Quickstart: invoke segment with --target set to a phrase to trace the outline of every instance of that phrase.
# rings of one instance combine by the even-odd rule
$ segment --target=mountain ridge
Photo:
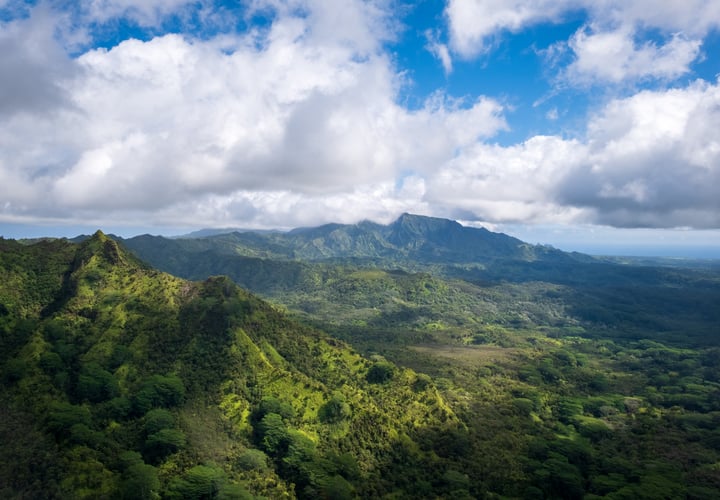
[[[311,261],[325,261],[349,259],[377,259],[403,262],[432,263],[489,263],[498,259],[528,261],[573,259],[572,255],[546,246],[529,244],[503,233],[496,233],[483,228],[466,227],[453,220],[404,213],[392,223],[384,225],[368,221],[351,224],[330,223],[315,227],[296,228],[287,232],[257,232],[253,231],[216,234],[202,238],[173,238],[188,250],[199,251],[211,249],[222,253],[264,258]],[[135,237],[123,240],[130,248],[135,248]]]
[[[223,276],[190,282],[150,268],[100,230],[79,244],[58,240],[29,245],[0,241],[0,275],[6,283],[26,285],[0,288],[0,437],[0,497],[13,498],[204,498],[262,498],[331,498],[374,497],[406,486],[388,484],[384,474],[393,468],[393,450],[428,426],[458,426],[457,419],[429,379],[416,386],[418,375],[381,359],[369,360],[321,331],[296,322]],[[17,436],[18,425],[36,437],[31,444]],[[29,473],[34,456],[41,456],[48,465]],[[435,458],[427,454],[415,458],[430,467]],[[198,484],[211,489],[209,495],[196,495]],[[45,282],[48,290],[33,295],[33,290]]]

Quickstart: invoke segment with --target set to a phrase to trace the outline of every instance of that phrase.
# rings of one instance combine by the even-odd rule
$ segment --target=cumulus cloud
[[[84,15],[96,22],[104,23],[112,19],[123,17],[131,20],[142,26],[157,26],[168,16],[176,13],[183,7],[197,3],[195,0],[80,0],[79,5]]]
[[[298,198],[294,214],[306,213],[311,206],[324,207],[323,213],[343,217],[334,207],[341,194],[353,198],[364,196],[373,202],[361,204],[372,214],[371,207],[408,207],[403,191],[395,188],[398,176],[427,172],[462,148],[505,128],[501,105],[489,98],[453,99],[435,93],[422,108],[410,111],[395,103],[402,80],[386,55],[377,49],[384,34],[376,34],[372,21],[381,13],[375,4],[351,1],[354,10],[370,9],[364,15],[352,19],[361,26],[344,30],[334,39],[328,27],[345,14],[336,9],[302,12],[278,10],[270,28],[237,35],[221,35],[205,40],[177,35],[159,36],[147,41],[129,39],[110,49],[92,49],[69,63],[77,77],[61,81],[69,105],[54,114],[33,118],[5,113],[0,119],[0,157],[2,209],[6,217],[26,215],[86,216],[97,210],[141,219],[143,211],[189,216],[177,203],[202,213],[197,204],[207,202],[212,213],[226,196],[229,206],[254,207],[268,214],[266,200],[281,192],[286,199]],[[15,45],[23,46],[29,39],[4,32]],[[380,203],[374,193],[384,193],[397,201]],[[53,73],[46,78],[50,89],[60,81]],[[347,212],[357,216],[356,208],[341,204]],[[254,192],[267,194],[257,197],[247,195]]]
[[[554,199],[553,191],[558,181],[582,165],[587,156],[587,146],[579,142],[551,136],[536,136],[521,144],[507,147],[479,143],[465,150],[461,155],[449,162],[428,180],[426,199],[435,205],[444,206],[446,210],[461,209],[473,215],[478,220],[510,222],[533,221],[570,222],[577,220],[579,210],[570,204],[563,206]]]
[[[720,27],[720,4],[713,0],[698,0],[658,2],[651,0],[514,0],[510,2],[490,0],[449,0],[446,10],[452,50],[462,57],[471,58],[491,49],[498,38],[506,32],[518,32],[530,26],[546,22],[557,23],[575,11],[584,10],[589,20],[570,39],[558,43],[544,54],[557,56],[558,48],[572,56],[570,65],[561,72],[563,79],[572,84],[586,85],[591,82],[598,81],[617,83],[652,78],[670,80],[687,73],[691,63],[699,58],[702,39],[709,31]],[[648,40],[646,33],[651,30],[657,30],[665,36],[666,41],[659,43]]]
[[[470,58],[488,50],[493,44],[494,38],[506,31],[517,31],[529,25],[544,21],[555,21],[562,12],[571,7],[573,2],[565,0],[448,0],[447,7],[445,13],[448,20],[451,46],[454,51],[463,57]]]
[[[49,11],[44,8],[39,8],[28,18],[0,25],[0,72],[3,76],[0,80],[0,116],[22,112],[47,112],[68,104],[68,97],[65,87],[77,72],[74,64],[54,39],[55,20],[51,18]]]
[[[689,72],[691,63],[697,59],[700,53],[701,40],[687,38],[680,34],[675,34],[665,44],[659,45],[649,41],[637,43],[632,30],[625,26],[615,30],[603,31],[590,26],[575,33],[568,44],[574,56],[574,60],[563,72],[563,78],[574,84],[587,85],[606,83],[619,83],[650,78],[666,80],[673,80]]]
[[[200,36],[166,34],[143,41],[130,39],[109,48],[95,48],[70,59],[61,46],[57,17],[37,7],[29,17],[0,25],[0,126],[0,220],[49,220],[145,222],[168,225],[287,227],[333,221],[352,222],[364,218],[386,221],[405,211],[498,222],[585,223],[654,227],[720,227],[720,139],[720,85],[698,81],[684,88],[642,92],[601,105],[575,139],[541,134],[514,145],[492,144],[497,132],[507,129],[503,104],[487,96],[454,98],[437,91],[416,109],[409,110],[397,101],[405,79],[382,45],[394,36],[393,20],[385,2],[313,0],[255,0],[250,8],[271,11],[269,24],[243,32]],[[572,77],[615,81],[650,77],[672,80],[698,55],[695,40],[678,34],[662,45],[636,41],[632,30],[616,24],[610,31],[588,26],[576,34],[569,46],[577,55],[587,51],[600,55],[575,58]],[[490,19],[487,30],[518,29],[534,20],[563,15],[563,3],[555,10],[516,0],[519,20]],[[107,15],[133,8],[135,2],[97,2]],[[506,3],[456,2],[447,4],[499,10]],[[180,1],[151,4],[154,13],[183,8]],[[596,64],[603,56],[613,60],[606,65]]]
[[[428,181],[426,199],[439,206],[452,199],[452,206],[471,212],[480,220],[515,222],[591,223],[625,227],[682,227],[717,228],[720,224],[720,140],[715,132],[720,124],[720,85],[699,81],[687,88],[664,91],[645,91],[628,98],[613,100],[589,121],[586,138],[582,141],[551,137],[536,136],[516,146],[506,147],[477,144],[449,163]]]
[[[703,126],[720,124],[720,87],[698,81],[688,88],[654,92],[645,91],[629,98],[613,101],[589,123],[589,161],[586,167],[575,172],[557,186],[560,201],[594,208],[597,222],[613,225],[658,227],[694,225],[701,227],[717,227],[720,222],[720,199],[717,195],[720,184],[720,143],[714,133]]]

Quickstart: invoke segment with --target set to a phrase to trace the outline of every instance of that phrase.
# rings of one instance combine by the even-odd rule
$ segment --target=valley
[[[333,225],[281,233],[232,233],[173,239],[143,236],[123,240],[99,234],[74,240],[0,241],[2,363],[3,443],[0,492],[10,499],[44,492],[48,498],[129,498],[129,490],[145,492],[143,498],[674,498],[713,499],[720,493],[720,275],[714,266],[670,266],[665,262],[630,262],[568,253],[448,221],[405,214],[393,224]],[[42,467],[32,466],[34,456],[45,456]]]

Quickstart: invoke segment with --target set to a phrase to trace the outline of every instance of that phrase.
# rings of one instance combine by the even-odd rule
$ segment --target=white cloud
[[[479,219],[499,222],[588,223],[627,227],[680,227],[717,228],[720,224],[720,142],[716,132],[720,127],[720,85],[698,81],[687,88],[662,91],[645,91],[628,98],[614,100],[588,122],[587,136],[583,141],[537,136],[519,145],[508,147],[480,144],[467,148],[427,181],[426,199],[432,204],[471,212]]]
[[[191,203],[182,203],[159,211],[155,220],[175,224],[190,220],[198,226],[231,226],[240,224],[244,227],[273,228],[290,229],[295,227],[312,226],[329,222],[352,223],[365,219],[388,223],[402,212],[430,213],[428,204],[422,200],[424,193],[424,180],[411,176],[397,185],[392,182],[369,184],[339,194],[304,194],[286,190],[268,191],[238,191],[226,196],[210,195],[195,200]]]
[[[169,34],[146,41],[127,40],[109,50],[93,49],[72,60],[65,55],[53,34],[58,26],[39,9],[28,19],[0,25],[0,68],[6,68],[0,87],[10,99],[0,100],[0,220],[38,219],[95,220],[102,214],[118,223],[278,226],[310,225],[330,221],[352,222],[364,218],[386,221],[404,211],[506,222],[583,223],[660,227],[720,227],[720,139],[720,92],[718,83],[697,82],[685,88],[645,92],[610,102],[589,119],[585,137],[573,140],[555,136],[536,136],[511,147],[486,142],[506,126],[503,105],[488,97],[457,99],[436,92],[419,109],[409,110],[397,103],[403,78],[381,45],[394,34],[384,4],[348,0],[335,8],[322,1],[274,2],[266,0],[254,6],[277,9],[271,25],[259,30],[202,39]],[[650,77],[670,79],[687,64],[697,48],[679,35],[663,45],[633,42],[632,31],[602,31],[598,28],[577,42],[576,49],[616,56],[606,67],[578,57],[575,77],[627,80]],[[340,31],[330,28],[342,22],[348,24]],[[532,9],[520,17],[532,19]]]
[[[645,91],[629,98],[611,102],[602,113],[592,119],[588,130],[590,150],[588,167],[567,178],[558,191],[561,200],[591,207],[597,211],[597,220],[602,223],[617,225],[645,225],[653,227],[676,226],[715,227],[720,223],[720,199],[717,195],[720,185],[720,142],[714,133],[704,127],[720,124],[720,86],[700,81],[687,88],[653,92]],[[576,188],[580,182],[586,187],[582,191]]]
[[[428,180],[426,199],[435,205],[446,205],[446,210],[461,209],[471,213],[481,220],[509,222],[526,221],[541,221],[568,222],[577,218],[579,210],[571,206],[562,206],[553,199],[553,193],[556,183],[582,164],[587,154],[587,147],[578,141],[570,141],[550,136],[536,136],[519,145],[507,147],[479,143],[463,151],[461,155],[448,163]]]
[[[634,39],[634,33],[629,27],[625,26],[615,30],[604,31],[589,27],[580,30],[574,34],[569,43],[569,47],[574,54],[574,60],[564,71],[563,77],[573,84],[588,85],[606,83],[619,83],[650,78],[673,80],[690,71],[689,65],[700,55],[701,40],[688,39],[679,34],[673,35],[667,43],[660,45],[648,41],[638,44]]]
[[[443,67],[446,76],[452,72],[453,67],[451,55],[447,45],[438,41],[437,34],[433,34],[432,30],[426,30],[425,35],[427,40],[426,49],[435,57],[439,60]]]
[[[410,111],[395,103],[401,80],[388,57],[379,51],[374,27],[349,27],[334,38],[322,26],[337,19],[326,12],[317,17],[313,14],[278,14],[269,30],[202,40],[173,35],[160,36],[148,41],[127,40],[109,50],[96,48],[69,62],[74,78],[61,81],[68,105],[51,114],[32,118],[24,114],[0,114],[0,168],[7,183],[0,186],[4,217],[27,215],[83,218],[101,210],[119,217],[146,219],[149,212],[189,217],[226,205],[270,213],[264,200],[295,200],[291,213],[323,213],[334,218],[357,217],[362,206],[369,214],[423,204],[417,197],[411,204],[395,186],[397,177],[416,171],[421,176],[479,139],[489,137],[505,126],[500,105],[491,99],[453,100],[436,93],[421,109]],[[379,14],[376,5],[355,1],[353,8],[371,10],[357,22],[369,23]],[[25,40],[19,33],[7,35],[20,47]],[[365,199],[369,202],[340,203],[341,194],[351,200]],[[51,89],[59,80],[52,74],[45,78]],[[389,199],[380,203],[378,193],[386,193]],[[255,197],[246,194],[255,192],[267,194]]]
[[[657,28],[671,33],[682,32],[691,37],[701,37],[720,26],[720,4],[715,0],[604,0],[598,1],[582,0],[587,9],[591,11],[595,19],[602,23],[627,24],[637,25],[643,28]]]
[[[530,26],[546,22],[557,23],[574,11],[583,10],[587,16],[587,23],[568,40],[558,44],[574,54],[573,62],[563,73],[569,82],[585,85],[596,80],[615,83],[650,78],[671,80],[688,72],[690,64],[699,57],[702,39],[712,30],[720,27],[720,2],[713,0],[675,0],[659,2],[652,0],[515,0],[511,1],[491,0],[448,0],[446,11],[452,51],[463,57],[470,58],[487,51],[505,31],[518,32]],[[668,39],[665,43],[658,44],[646,39],[647,30],[657,30]]]
[[[451,45],[452,49],[464,58],[471,58],[489,49],[493,42],[493,38],[505,31],[516,32],[529,25],[544,21],[553,21],[565,10],[571,6],[573,2],[566,0],[448,0],[445,13],[448,19]]]
[[[68,104],[68,96],[64,87],[75,75],[75,66],[54,40],[53,34],[56,24],[49,11],[42,7],[35,10],[31,17],[5,24],[0,23],[0,100],[0,116],[22,112],[46,113]]]
[[[123,17],[130,19],[142,26],[158,26],[166,16],[176,13],[183,7],[196,3],[195,0],[81,0],[79,6],[89,18],[96,22],[104,23],[112,19]]]

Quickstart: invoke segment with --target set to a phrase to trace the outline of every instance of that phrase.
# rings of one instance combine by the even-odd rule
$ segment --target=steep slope
[[[2,342],[0,405],[1,409],[0,494],[3,498],[158,498],[250,498],[254,495],[276,498],[411,496],[401,454],[412,448],[413,474],[438,477],[435,493],[441,495],[446,487],[440,480],[443,460],[414,442],[417,437],[460,426],[431,381],[381,359],[365,360],[343,344],[315,330],[297,324],[225,278],[211,278],[203,282],[188,282],[146,267],[114,241],[99,232],[79,245],[58,241],[26,245],[2,241],[0,271],[6,282],[18,285],[2,289],[0,327]]]

